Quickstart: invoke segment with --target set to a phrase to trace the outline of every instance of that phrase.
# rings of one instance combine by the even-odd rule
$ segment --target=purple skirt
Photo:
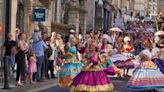
[[[152,61],[159,67],[161,72],[164,74],[164,60],[160,59],[153,59]]]
[[[107,74],[103,71],[83,71],[79,73],[73,80],[73,84],[74,86],[83,85],[93,86],[102,85],[110,84],[110,81],[108,77],[107,78]]]

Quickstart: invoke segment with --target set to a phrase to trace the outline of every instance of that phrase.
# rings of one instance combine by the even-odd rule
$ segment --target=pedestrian
[[[17,43],[19,39],[18,37],[20,33],[20,29],[18,28],[16,28],[16,39],[15,37],[16,41]]]
[[[59,43],[59,39],[57,38],[57,34],[54,32],[51,38],[51,44],[50,45],[52,49],[52,54],[49,59],[49,60],[53,60],[53,65],[54,69],[53,67],[54,73],[55,74],[59,73],[58,72],[57,67],[58,69],[57,64],[58,53],[60,49],[61,48],[63,47],[64,50],[63,44],[61,43]],[[52,63],[52,62],[51,61],[51,63]],[[54,75],[54,77],[55,77],[55,76]]]
[[[61,57],[65,54],[64,47],[65,46],[63,42],[63,39],[62,39],[60,34],[57,34],[57,39],[60,45],[61,46],[56,46],[58,47],[57,52],[57,56],[56,54],[57,58],[56,56],[57,60],[55,58],[56,62],[56,66],[55,68],[56,70],[58,74],[61,69],[62,61],[63,58]],[[59,61],[59,62],[58,63],[58,61]]]
[[[11,73],[10,74],[16,69],[14,69],[15,65],[14,67],[15,63],[15,56],[12,52],[12,49],[18,49],[16,47],[17,45],[15,41],[13,40],[12,39],[12,34],[10,33],[8,33],[7,38],[8,39],[4,42],[3,49],[4,47],[3,51],[4,49],[3,54],[5,61],[6,62],[10,65],[9,66],[10,70],[11,70],[13,70],[9,72]]]
[[[48,65],[49,67],[48,58],[48,54],[45,53],[49,51],[47,51],[48,49],[49,48],[45,49],[44,50],[44,61],[43,62],[41,75],[43,80],[46,78],[48,78]],[[47,42],[48,34],[46,33],[42,33],[42,39],[46,45],[49,45],[48,40]]]
[[[47,46],[48,46],[48,49],[47,49],[46,53],[48,57],[48,63],[50,64],[48,65],[48,73],[50,71],[50,75],[48,74],[48,78],[52,77],[51,78],[55,78],[55,75],[54,75],[54,58],[53,57],[54,57],[54,49],[56,49],[53,43],[51,43],[51,38],[49,36],[47,40]],[[51,76],[50,76],[51,75]]]
[[[15,58],[15,59],[17,63],[17,72],[16,77],[17,85],[19,86],[23,86],[23,82],[25,81],[26,77],[27,68],[26,61],[25,57],[27,57],[25,55],[28,49],[28,46],[25,41],[26,39],[26,35],[24,33],[20,33],[19,36],[19,40],[17,44],[18,46],[18,52]]]
[[[36,83],[33,81],[33,74],[37,72],[36,61],[37,63],[35,52],[33,51],[30,52],[29,61],[28,69],[29,75],[29,80],[31,84],[32,84]]]
[[[44,52],[46,48],[47,49],[48,48],[44,41],[42,40],[37,42],[33,41],[32,46],[34,53],[35,51],[37,62],[37,80],[38,82],[42,82],[43,80],[41,77],[42,68],[44,61],[44,54],[45,56]]]
[[[33,41],[36,42],[41,41],[42,40],[41,36],[41,32],[39,28],[40,27],[35,27],[34,32],[32,36]]]

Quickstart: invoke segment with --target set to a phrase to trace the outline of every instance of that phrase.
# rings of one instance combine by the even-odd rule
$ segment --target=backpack
[[[48,45],[47,53],[48,59],[52,54],[52,49],[50,45]]]

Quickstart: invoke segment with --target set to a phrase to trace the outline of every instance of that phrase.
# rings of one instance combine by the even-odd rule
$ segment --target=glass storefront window
[[[3,15],[4,17],[4,11],[3,11],[5,6],[4,5],[4,0],[0,0],[0,67],[2,67],[2,61],[1,63],[2,57],[2,48],[4,41],[4,33],[5,35],[3,28],[4,22],[3,18],[4,20]]]

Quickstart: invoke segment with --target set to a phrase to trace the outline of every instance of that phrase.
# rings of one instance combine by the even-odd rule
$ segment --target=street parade
[[[0,0],[0,92],[164,92],[164,6],[164,0]]]

